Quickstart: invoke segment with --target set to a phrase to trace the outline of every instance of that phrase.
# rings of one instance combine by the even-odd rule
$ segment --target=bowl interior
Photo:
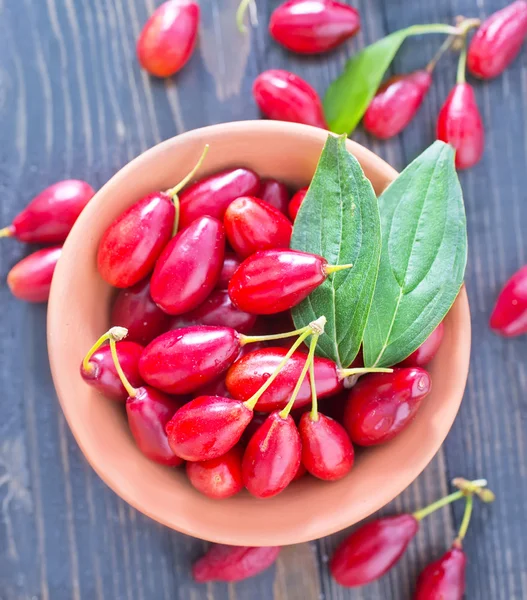
[[[391,443],[362,452],[351,474],[341,481],[329,484],[308,477],[291,486],[277,497],[261,502],[243,493],[229,500],[213,501],[194,490],[181,470],[162,467],[147,460],[136,447],[127,426],[124,408],[102,397],[84,383],[79,374],[79,364],[93,341],[109,327],[109,307],[112,291],[99,277],[96,267],[96,255],[99,239],[106,228],[123,210],[149,192],[171,187],[191,169],[207,142],[210,148],[201,176],[223,169],[242,165],[252,168],[262,176],[272,176],[296,187],[309,184],[327,133],[311,127],[268,121],[254,121],[212,126],[180,135],[150,150],[124,168],[101,189],[82,214],[68,238],[54,277],[48,313],[48,344],[53,377],[61,405],[70,427],[86,458],[101,477],[115,492],[140,511],[176,530],[207,540],[240,545],[285,545],[322,537],[361,520],[390,501],[415,479],[437,451],[449,430],[461,402],[467,375],[470,349],[470,322],[466,294],[463,290],[446,319],[445,336],[441,349],[432,366],[433,390],[410,427]],[[358,144],[349,141],[349,150],[355,154],[378,194],[396,176],[396,172],[382,160]]]

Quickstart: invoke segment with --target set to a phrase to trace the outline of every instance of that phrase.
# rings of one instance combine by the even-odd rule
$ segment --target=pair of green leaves
[[[335,361],[341,367],[348,367],[355,358],[362,342],[365,367],[385,367],[398,363],[419,347],[443,319],[458,294],[464,276],[467,248],[465,215],[461,190],[455,169],[453,148],[437,141],[408,166],[378,199],[358,162],[346,149],[346,138],[329,135],[312,182],[295,221],[291,248],[323,255],[330,264],[354,264],[351,269],[333,274],[303,302],[292,310],[296,327],[302,327],[321,315],[327,318],[326,334],[320,338],[318,353]]]

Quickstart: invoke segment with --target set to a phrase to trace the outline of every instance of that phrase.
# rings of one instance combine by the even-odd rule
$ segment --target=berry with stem
[[[217,499],[223,499],[231,497],[239,492],[243,489],[243,484],[241,467],[242,451],[240,447],[235,446],[225,454],[212,460],[197,462],[187,462],[186,467],[186,473],[191,484],[200,492],[210,498]]]
[[[38,303],[47,302],[51,287],[52,280],[56,265],[60,257],[62,251],[62,247],[52,247],[39,250],[27,256],[12,267],[7,276],[7,284],[12,294],[18,299],[33,303]]]

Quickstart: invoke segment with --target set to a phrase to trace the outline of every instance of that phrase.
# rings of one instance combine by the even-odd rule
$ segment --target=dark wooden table
[[[301,74],[322,93],[348,56],[364,45],[408,24],[452,21],[456,15],[484,16],[505,5],[505,0],[444,0],[438,1],[354,0],[362,15],[362,33],[331,55],[311,60],[289,54],[272,42],[265,28],[277,0],[257,0],[259,25],[243,38],[233,25],[237,0],[202,0],[202,25],[199,47],[183,72],[170,81],[154,81],[138,68],[134,53],[137,34],[158,0],[0,0],[0,218],[3,226],[43,187],[65,177],[83,178],[98,188],[133,157],[155,144],[178,133],[208,124],[259,117],[251,95],[251,82],[259,72],[269,67],[286,68]],[[189,564],[207,545],[169,530],[131,509],[100,481],[83,457],[69,431],[56,399],[48,367],[45,332],[46,307],[17,303],[3,284],[0,288],[0,600],[193,600],[204,599],[291,600],[348,599],[409,600],[416,576],[426,562],[443,551],[459,525],[461,505],[432,517],[397,568],[377,583],[357,592],[337,587],[329,578],[326,561],[342,534],[285,550],[275,568],[255,579],[236,585],[195,585],[189,577]],[[487,133],[485,156],[478,166],[461,175],[468,216],[470,255],[466,280],[472,309],[473,343],[471,372],[462,408],[445,445],[423,474],[386,512],[414,509],[447,492],[452,476],[487,477],[499,500],[491,507],[477,506],[465,547],[469,557],[467,598],[474,600],[519,600],[527,598],[527,426],[527,338],[504,340],[492,335],[486,324],[500,286],[513,271],[527,262],[527,54],[527,48],[500,79],[475,86]],[[400,169],[433,140],[436,114],[456,76],[454,56],[443,59],[419,116],[401,136],[382,144],[357,131],[353,136]],[[407,42],[393,64],[395,73],[421,67],[440,43],[437,35]],[[1,277],[29,250],[12,240],[0,243]]]

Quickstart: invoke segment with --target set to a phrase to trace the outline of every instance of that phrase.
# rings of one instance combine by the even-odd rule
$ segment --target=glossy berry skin
[[[202,217],[197,219],[189,226],[178,233],[167,245],[158,259],[151,280],[150,291],[153,301],[165,312],[172,315],[180,315],[196,308],[208,297],[218,282],[223,263],[225,247],[225,238],[223,226],[218,220],[210,217]]]
[[[301,205],[308,190],[308,186],[297,191],[293,196],[289,204],[288,208],[288,212],[289,216],[294,223],[295,220]]]
[[[401,367],[424,367],[430,363],[437,353],[441,344],[444,334],[444,324],[441,322],[420,347],[409,356],[396,366]]]
[[[95,193],[94,189],[86,182],[78,180],[65,180],[56,183],[45,189],[32,200],[25,209],[20,212],[14,219],[12,223],[7,229],[7,235],[14,237],[21,241],[29,243],[56,244],[64,241],[81,212]]]
[[[345,476],[352,468],[354,461],[354,450],[346,430],[336,421],[318,412],[318,420],[313,420],[310,411],[302,415],[299,425],[299,429],[302,445],[302,463],[311,474],[320,479],[328,481],[335,481]]]
[[[270,414],[265,421],[252,437],[245,450],[242,462],[242,472],[244,484],[248,491],[257,498],[266,498],[274,496],[281,492],[291,483],[298,471],[301,461],[301,445],[300,436],[293,418],[289,415],[284,420],[277,411]]]
[[[477,30],[469,45],[467,57],[467,67],[472,74],[483,79],[492,78],[500,74],[509,66],[519,53],[522,45],[527,36],[527,2],[519,0],[496,12],[486,19]]]
[[[81,362],[80,369],[81,375],[85,382],[95,388],[103,395],[113,400],[124,402],[129,397],[116,371],[109,345],[100,347],[91,357],[89,363],[90,369],[86,370]],[[143,385],[143,381],[139,373],[138,363],[143,351],[143,346],[131,341],[124,340],[116,343],[117,355],[123,371],[133,387],[137,388]]]
[[[136,341],[144,346],[168,329],[171,321],[170,317],[155,304],[150,295],[150,283],[147,278],[132,287],[120,290],[113,304],[111,315],[111,325],[125,327],[128,331],[127,340]]]
[[[321,101],[315,89],[304,80],[295,74],[284,70],[269,70],[260,74],[255,80],[253,86],[253,96],[262,113],[269,119],[299,123],[327,129]]]
[[[426,370],[419,368],[403,368],[395,370],[391,373],[378,373],[368,374],[360,378],[358,382],[350,391],[345,409],[344,424],[353,443],[363,446],[371,446],[386,442],[392,439],[410,424],[416,414],[423,399],[427,396],[431,389],[431,379]]]
[[[235,446],[225,454],[217,458],[210,460],[198,462],[187,462],[186,471],[190,483],[199,491],[210,498],[217,499],[222,499],[230,497],[240,492],[243,488],[243,484],[241,467],[242,451],[240,447]]]
[[[521,335],[527,333],[527,264],[520,269],[506,282],[499,295],[497,301],[490,318],[490,326],[495,333],[507,337],[511,337]]]
[[[189,225],[196,219],[203,216],[210,216],[222,221],[226,210],[230,203],[240,196],[249,196],[256,195],[260,187],[260,179],[253,171],[243,168],[237,168],[224,171],[205,178],[190,186],[179,194],[180,208],[179,229],[183,229]]]
[[[233,276],[228,288],[230,297],[236,306],[246,312],[257,314],[273,314],[287,310],[298,304],[303,300],[326,279],[327,275],[324,269],[327,263],[325,259],[316,255],[293,250],[277,249],[258,252],[244,260]]]
[[[206,326],[193,326],[168,332],[155,339],[145,348],[139,363],[139,371],[145,382],[169,394],[183,394],[191,392],[216,379],[236,358],[240,351],[240,343],[238,333],[230,328]]]
[[[467,559],[464,551],[460,548],[454,546],[439,559],[429,564],[421,573],[418,578],[416,590],[414,596],[414,600],[463,600],[465,589],[465,572]]]
[[[138,447],[145,456],[154,462],[168,466],[178,466],[184,461],[174,453],[169,445],[165,428],[168,422],[181,405],[178,401],[149,386],[144,386],[136,389],[136,396],[127,398],[126,409],[129,427]]]
[[[269,178],[267,179],[262,179],[260,189],[258,193],[258,197],[272,206],[287,216],[288,205],[290,200],[290,192],[285,184],[274,179]]]
[[[224,397],[229,398],[231,397],[226,387],[225,380],[225,375],[221,374],[217,379],[210,382],[201,387],[193,393],[194,397],[203,396],[220,396]]]
[[[207,299],[194,310],[174,318],[171,329],[179,328],[197,324],[229,327],[241,333],[246,333],[250,332],[257,319],[256,315],[244,312],[235,307],[232,302],[226,289],[220,289],[213,291]]]
[[[62,247],[52,247],[39,250],[27,256],[12,267],[7,276],[7,283],[12,294],[18,299],[33,303],[40,303],[48,301],[54,271],[61,254]]]
[[[145,197],[134,204],[118,217],[108,228],[103,235],[99,245],[97,260],[98,271],[104,280],[115,287],[126,288],[133,286],[151,273],[158,258],[172,236],[175,214],[175,207],[170,197],[161,191]]]
[[[199,27],[200,9],[198,3],[188,0],[169,0],[157,8],[145,25],[142,30],[137,43],[137,57],[142,67],[152,75],[162,78],[168,77],[179,71],[188,61],[194,49]]]
[[[216,287],[219,289],[227,289],[230,281],[234,273],[241,263],[241,259],[231,252],[226,252],[223,264],[218,281]]]
[[[280,347],[270,347],[252,351],[236,361],[228,370],[226,378],[226,386],[232,396],[241,400],[247,400],[256,393],[274,371],[287,353],[288,349]],[[262,395],[256,405],[255,410],[263,412],[270,412],[285,407],[294,389],[305,363],[307,355],[297,350],[291,357],[271,385]],[[336,393],[342,389],[342,383],[339,379],[336,366],[333,361],[319,357],[315,357],[315,379],[318,398],[323,398]],[[311,387],[307,376],[303,382],[293,408],[299,408],[311,403]]]
[[[474,91],[471,85],[467,83],[457,83],[450,93],[439,112],[437,127],[437,138],[452,145],[456,151],[455,158],[456,169],[464,169],[472,167],[481,159],[484,148],[484,129],[480,113],[476,103]]]
[[[276,560],[280,551],[280,547],[247,547],[212,544],[205,555],[196,561],[192,567],[192,575],[194,580],[199,583],[214,581],[230,582],[239,581],[253,577],[270,567]]]
[[[349,38],[355,35],[360,30],[360,17],[357,10],[343,3],[332,0],[289,0],[275,9],[271,16],[269,28],[270,35],[279,43],[291,51],[303,54],[316,54],[325,52],[333,49]]]
[[[341,543],[335,552],[330,562],[330,572],[334,579],[341,585],[347,587],[357,587],[370,583],[385,574],[400,558],[419,529],[419,522],[409,513],[395,516],[381,518],[367,523],[357,529]]]
[[[416,114],[422,103],[432,83],[432,76],[427,70],[420,70],[409,74],[392,77],[383,84],[377,92],[367,109],[363,119],[364,128],[371,134],[381,139],[387,139],[400,133],[410,122]]]
[[[288,218],[280,211],[264,201],[254,197],[240,197],[231,203],[226,211],[224,219],[225,229],[228,241],[231,246],[241,258],[246,258],[258,251],[276,248],[289,248],[292,231],[292,225]]]
[[[253,413],[241,401],[217,396],[200,396],[182,406],[174,415],[166,427],[169,443],[173,451],[182,458],[188,461],[205,461],[214,459],[223,455],[236,445],[252,417]]]

